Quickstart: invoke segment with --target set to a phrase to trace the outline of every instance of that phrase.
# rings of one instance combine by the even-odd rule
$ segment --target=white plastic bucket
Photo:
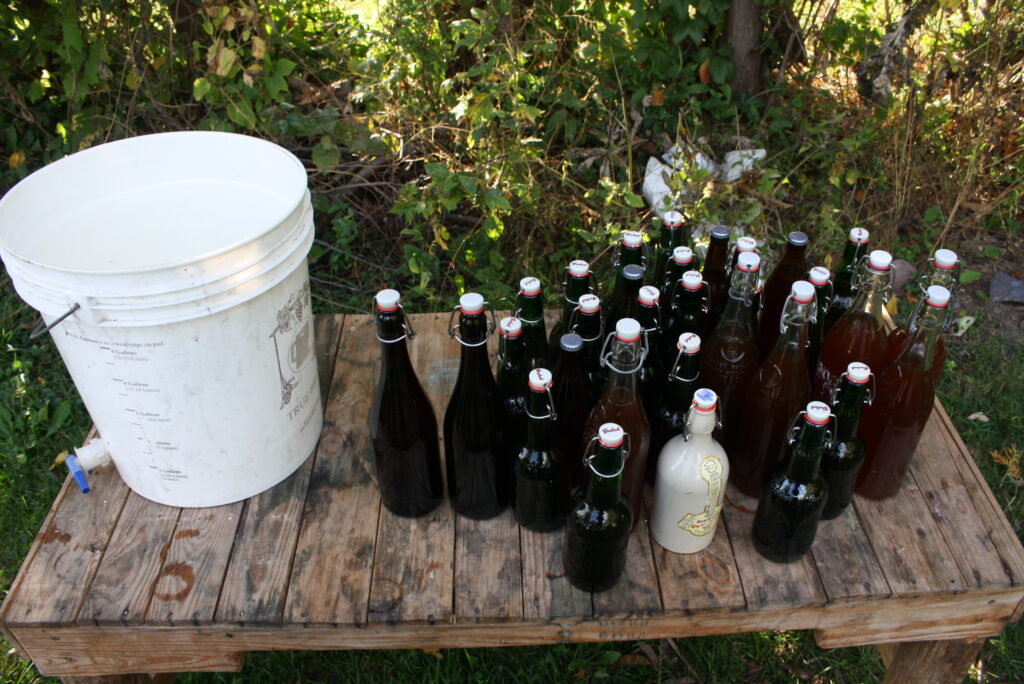
[[[214,132],[184,132],[143,136],[98,146],[57,161],[27,177],[0,199],[0,253],[18,294],[51,324],[77,305],[75,311],[50,332],[123,480],[137,493],[156,502],[177,506],[213,506],[244,499],[279,483],[302,464],[316,445],[322,423],[306,257],[313,240],[312,212],[303,165],[284,148],[252,137]]]

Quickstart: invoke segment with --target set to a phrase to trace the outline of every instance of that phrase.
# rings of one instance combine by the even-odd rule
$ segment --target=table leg
[[[963,680],[966,670],[977,658],[985,641],[983,638],[962,640],[924,641],[881,644],[878,648],[887,667],[887,672],[883,684],[904,684],[918,682],[925,684],[960,684]]]

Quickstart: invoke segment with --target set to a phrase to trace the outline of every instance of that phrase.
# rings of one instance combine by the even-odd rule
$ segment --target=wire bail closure
[[[627,370],[623,370],[616,367],[610,362],[611,353],[608,348],[612,339],[616,333],[611,331],[606,337],[601,349],[600,356],[600,362],[601,366],[620,374],[630,374],[636,372],[642,367],[648,353],[648,348],[646,336],[641,336],[638,340],[640,347],[640,354],[636,366]]]
[[[785,300],[779,322],[779,333],[785,333],[787,328],[795,317],[792,312],[786,310],[802,304],[811,304],[806,320],[799,323],[816,323],[817,319],[816,292],[815,298],[808,302],[799,302],[793,299],[792,293],[790,293]]]
[[[596,453],[595,445],[598,441],[597,435],[591,439],[585,449],[583,459],[584,463],[594,475],[607,479],[611,479],[620,476],[623,472],[631,450],[631,438],[629,434],[623,431],[624,442],[621,449],[621,462],[619,468],[616,472],[609,474],[603,473],[597,470],[593,463]]]
[[[550,385],[544,388],[544,390],[547,395],[548,414],[540,416],[531,414],[527,408],[525,412],[529,418],[537,420],[549,420],[556,421],[558,417],[555,408],[555,404]],[[535,391],[531,387],[531,391]]]
[[[483,301],[483,312],[489,312],[490,316],[487,325],[487,331],[483,340],[475,343],[469,343],[464,341],[458,332],[460,327],[459,323],[455,323],[455,314],[461,309],[461,305],[455,305],[451,312],[449,320],[449,328],[448,332],[450,336],[462,345],[468,347],[477,347],[485,345],[489,338],[496,328],[496,323],[494,311],[488,308],[490,303],[486,300]]]
[[[413,340],[416,334],[411,325],[402,305],[398,303],[397,308],[402,311],[402,327],[405,332],[402,336],[394,339],[383,339],[378,333],[376,336],[379,341],[386,344],[396,343],[405,340]]]
[[[857,292],[860,288],[861,284],[860,282],[869,266],[870,258],[870,254],[864,254],[859,258],[854,275],[851,281],[851,289]],[[891,266],[888,270],[884,272],[886,276],[886,283],[882,292],[882,298],[884,302],[888,303],[893,295],[893,269]]]
[[[805,428],[803,426],[805,421],[800,420],[806,416],[806,410],[802,410],[793,418],[787,431],[787,445],[792,446],[795,442],[799,433]],[[836,422],[834,419],[834,415],[830,415],[826,427],[827,432],[825,441],[823,445],[824,450],[831,449],[835,442],[837,433]]]
[[[684,426],[683,438],[685,442],[688,442],[692,436],[691,420],[691,416],[694,415],[692,409],[696,404],[696,401],[691,401],[691,408],[688,413]],[[716,402],[714,410],[715,416],[715,423],[716,429],[722,429],[723,426],[720,402]]]
[[[707,314],[710,307],[710,289],[708,283],[702,280],[701,286],[702,294],[702,303],[701,307],[702,313]],[[669,304],[670,308],[674,309],[679,286],[683,279],[681,276],[672,286],[669,297]]]
[[[579,313],[582,312],[578,302],[569,317],[568,326],[568,332],[574,333],[578,334],[577,329],[579,322]],[[604,332],[604,318],[598,311],[599,326],[599,330],[596,336],[588,338],[581,335],[581,340],[585,342],[593,342],[602,339]]]
[[[864,398],[862,402],[865,406],[871,406],[875,397],[876,385],[876,378],[873,371],[869,371],[868,385],[866,389]],[[841,381],[831,389],[829,395],[829,403],[830,407],[835,407],[841,384]],[[844,370],[839,379],[848,378],[848,373]]]

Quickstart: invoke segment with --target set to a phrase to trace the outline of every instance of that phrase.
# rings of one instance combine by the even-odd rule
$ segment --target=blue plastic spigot
[[[86,472],[79,463],[77,456],[73,454],[69,454],[66,458],[65,462],[70,472],[75,479],[80,488],[83,493],[90,493],[90,488]]]

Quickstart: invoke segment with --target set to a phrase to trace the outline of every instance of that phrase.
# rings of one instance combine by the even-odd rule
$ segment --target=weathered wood
[[[728,531],[748,608],[753,609],[785,605],[796,606],[813,606],[825,603],[826,597],[810,553],[790,563],[777,563],[766,560],[754,547],[751,532],[757,500],[742,493],[730,483],[727,487],[726,496],[722,515]]]
[[[146,617],[148,622],[165,622],[169,624],[199,624],[212,621],[243,508],[243,501],[216,507],[182,509],[180,518],[156,581]]]
[[[590,616],[592,612],[591,593],[574,587],[566,577],[562,558],[565,533],[563,529],[554,532],[540,533],[522,529],[520,533],[523,591],[523,618],[529,620],[575,616]]]
[[[888,645],[879,648],[888,668],[883,682],[889,684],[958,684],[962,682],[968,667],[976,661],[984,642],[981,638],[968,640],[934,641]]]
[[[140,624],[144,621],[155,582],[161,569],[175,527],[182,509],[154,503],[131,491],[128,497],[117,525],[78,616],[80,622]]]
[[[83,495],[71,477],[66,480],[39,532],[0,612],[2,622],[8,625],[31,624],[58,624],[72,622],[76,619],[89,587],[105,552],[129,491],[113,467],[96,470],[90,477],[91,493]]]
[[[367,416],[372,397],[370,390],[374,381],[378,351],[372,316],[347,316],[344,322],[325,418],[325,425],[317,452],[314,472],[308,487],[301,531],[295,554],[285,615],[287,623],[360,625],[366,622],[378,518],[381,507],[379,496],[372,481]]]
[[[322,315],[315,318],[314,331],[318,369],[318,376],[322,402],[322,406],[326,409],[328,403],[330,386],[342,327],[344,323],[344,315]]]
[[[519,526],[509,508],[495,517],[487,520],[474,520],[459,516],[456,520],[455,569],[454,582],[454,613],[458,621],[507,620],[523,618],[523,580],[520,550]]]
[[[646,518],[642,511],[637,511],[642,518],[629,538],[625,568],[622,576],[610,589],[592,594],[595,616],[600,617],[604,615],[644,615],[662,611],[662,607],[657,574],[654,562],[651,537]]]
[[[866,534],[857,517],[856,510],[851,506],[834,519],[821,521],[811,550],[823,586],[830,601],[842,601],[867,598],[882,598],[890,595],[891,591],[872,550]]]

